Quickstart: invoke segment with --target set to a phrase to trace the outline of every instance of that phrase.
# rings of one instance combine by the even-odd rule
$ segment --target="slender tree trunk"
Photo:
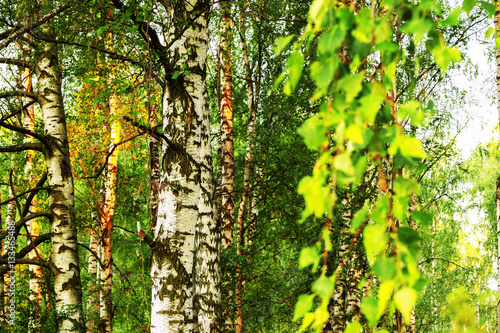
[[[160,177],[160,173],[159,150],[161,146],[161,142],[156,138],[152,135],[149,135],[149,157],[150,179],[150,227],[151,229],[155,227],[157,221],[158,211],[158,200]],[[149,127],[156,125],[157,121],[157,111],[155,105],[149,110],[148,117],[148,121]]]
[[[213,179],[211,161],[208,98],[206,84],[207,25],[209,1],[193,1],[187,5],[183,2],[173,2],[165,8],[167,15],[174,19],[166,43],[174,42],[170,49],[168,62],[180,67],[184,63],[190,74],[172,78],[173,71],[167,74],[163,102],[163,132],[169,142],[162,147],[162,164],[157,222],[154,238],[155,246],[152,253],[151,282],[152,296],[151,323],[151,332],[220,332],[220,297],[219,238],[215,223],[215,216],[213,210]],[[189,27],[184,27],[185,22],[194,21]],[[187,55],[187,60],[182,59],[181,54]]]
[[[11,285],[11,277],[8,273],[4,275],[4,305],[2,309],[3,314],[7,322],[11,318],[9,317],[10,311],[9,307],[11,298],[9,296],[9,292]],[[7,228],[15,223],[16,213],[16,207],[14,201],[10,201],[7,206],[6,227]],[[9,189],[9,199],[13,197],[14,195],[10,186]],[[10,243],[5,244],[6,252],[9,252]],[[10,271],[15,271],[14,269]],[[14,279],[15,281],[15,276]]]
[[[109,112],[111,120],[110,149],[109,147],[110,154],[108,159],[102,213],[100,218],[101,222],[101,233],[103,256],[102,258],[103,268],[100,275],[101,283],[100,306],[100,314],[99,333],[112,333],[112,327],[113,308],[112,303],[112,263],[113,265],[111,240],[112,224],[116,200],[116,188],[118,164],[118,150],[115,145],[120,142],[120,124],[117,118],[118,114],[118,96],[114,89],[115,69],[111,68],[109,82],[113,90],[109,99]],[[112,39],[112,34],[108,38]]]
[[[221,205],[222,241],[222,249],[226,249],[232,244],[233,238],[234,216],[234,182],[235,172],[234,157],[233,132],[232,84],[231,42],[231,28],[230,11],[231,3],[225,3],[222,5],[223,13],[221,38],[220,55],[222,74],[221,117],[221,132],[222,154],[222,191],[221,195],[222,201]]]
[[[240,18],[240,27],[239,31],[241,40],[246,76],[247,89],[248,107],[250,111],[247,132],[247,140],[243,186],[243,191],[238,211],[237,222],[237,253],[240,257],[243,253],[244,241],[244,220],[247,203],[250,207],[251,182],[252,168],[252,156],[253,144],[255,136],[255,129],[258,94],[254,89],[252,74],[245,33],[245,18],[243,13]],[[237,332],[241,333],[243,329],[243,319],[242,315],[243,301],[243,289],[244,283],[240,265],[237,269],[236,304],[237,310],[236,327]],[[260,55],[259,58],[259,67],[257,71],[260,71]]]
[[[30,316],[30,327],[35,328],[40,326],[39,318],[41,314],[43,300],[42,295],[42,284],[43,274],[41,265],[29,265],[30,277],[30,299],[32,306],[32,312]],[[36,151],[28,150],[26,154],[25,174],[31,187],[34,186],[36,181],[34,166]],[[23,127],[33,132],[35,131],[35,122],[34,105],[23,110]],[[27,92],[32,92],[32,75],[29,69],[22,69],[21,78],[22,89]],[[40,227],[37,219],[28,221],[27,226],[29,232],[30,242],[40,235]],[[41,252],[40,246],[38,246],[28,254],[30,259],[39,259]],[[33,213],[37,208],[37,201],[35,196],[31,202],[29,210]],[[30,143],[34,143],[34,138],[25,134],[23,142]],[[28,97],[22,98],[22,105],[27,104],[34,101]]]
[[[46,43],[42,51],[43,57],[36,63],[36,72],[38,84],[39,100],[43,116],[44,134],[47,141],[45,149],[45,156],[48,176],[49,196],[49,206],[53,213],[51,220],[52,242],[50,258],[54,267],[54,286],[58,328],[58,332],[67,332],[84,331],[82,304],[82,293],[81,286],[74,204],[74,190],[72,177],[65,117],[61,88],[61,75],[58,62],[57,47]]]
[[[97,234],[93,230],[90,236],[90,242],[89,247],[93,252],[89,252],[88,273],[89,278],[88,289],[89,293],[87,303],[87,331],[91,333],[95,332],[96,328],[96,324],[99,320],[98,321],[99,295],[99,290],[97,286],[97,280],[98,258],[94,255],[99,253],[99,238]],[[96,215],[92,214],[92,224],[93,228],[97,228],[99,224]]]

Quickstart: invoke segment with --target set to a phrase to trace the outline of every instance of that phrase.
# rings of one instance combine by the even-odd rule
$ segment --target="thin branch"
[[[9,92],[0,93],[0,99],[2,98],[15,97],[13,96],[29,97],[35,100],[38,100],[38,94],[35,93],[22,90],[17,90],[13,91],[7,91]]]
[[[21,108],[1,118],[0,121],[5,121],[20,113],[24,110],[31,106],[32,105],[36,103],[36,100],[31,100],[31,101],[25,104],[23,104]]]
[[[79,242],[76,244],[81,247],[85,249],[91,253],[96,259],[96,260],[99,264],[102,270],[103,268],[104,270],[104,266],[103,264],[100,260],[98,255],[96,251],[93,250],[84,244]]]
[[[40,190],[45,188],[43,186],[47,179],[47,172],[45,172],[35,186],[35,190],[31,191],[31,192],[26,200],[24,208],[22,214],[21,212],[21,217],[25,217],[29,212],[29,208],[31,207],[31,204],[35,196],[38,192]]]
[[[16,259],[14,264],[10,263],[8,259],[0,259],[0,264],[5,265],[9,265],[0,269],[0,277],[4,277],[2,276],[7,273],[14,268],[15,265],[24,264],[41,266],[46,268],[50,270],[51,272],[56,273],[57,273],[57,268],[49,261],[38,259]]]
[[[17,196],[12,197],[5,201],[1,202],[0,201],[0,206],[7,204],[12,201],[29,193],[34,191],[38,192],[40,190],[47,190],[51,188],[49,187],[40,187],[38,188],[33,188],[27,191],[16,195]]]
[[[60,5],[51,10],[51,11],[42,17],[37,21],[24,26],[14,31],[6,38],[0,43],[0,50],[5,48],[13,41],[25,33],[38,27],[42,25],[47,22],[58,14],[69,8],[76,3],[73,2],[68,2]]]
[[[440,260],[456,266],[470,272],[470,269],[464,267],[454,262],[443,258],[434,257],[432,258],[428,258],[425,260],[419,263],[418,265],[420,265],[424,263],[429,263],[434,260]]]
[[[29,150],[33,150],[38,151],[42,153],[44,153],[44,148],[43,144],[39,143],[23,143],[23,144],[7,146],[0,146],[0,152],[17,152]]]
[[[37,139],[41,142],[47,146],[48,146],[49,143],[47,139],[43,136],[37,133],[21,127],[16,126],[0,120],[0,126],[14,131],[17,132],[31,136]]]
[[[27,254],[33,250],[39,245],[45,241],[50,240],[52,236],[52,233],[47,233],[37,237],[30,243],[26,245],[26,246],[16,253],[15,258],[17,259],[24,258]],[[0,259],[6,259],[10,256],[6,252]]]
[[[35,218],[43,216],[48,217],[50,220],[53,216],[53,213],[50,211],[43,211],[41,212],[36,212],[22,218],[15,224],[15,233],[17,234],[21,228],[27,222]],[[2,232],[0,232],[0,240],[4,239],[12,231],[6,230]]]
[[[128,116],[123,116],[123,119],[130,123],[133,126],[140,129],[145,132],[149,134],[157,139],[162,138],[169,146],[175,150],[179,150],[177,146],[173,143],[163,134],[157,131],[156,129],[159,125],[154,126],[156,127],[149,127],[141,124]]]
[[[24,67],[28,64],[25,61],[17,59],[7,58],[0,58],[0,63],[7,64],[15,65],[19,67]]]

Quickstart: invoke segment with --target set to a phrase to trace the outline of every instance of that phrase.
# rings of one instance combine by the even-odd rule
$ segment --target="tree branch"
[[[53,9],[48,13],[35,22],[24,26],[14,31],[6,38],[0,43],[0,50],[5,48],[13,41],[17,38],[30,30],[32,30],[42,25],[47,22],[58,14],[69,8],[76,3],[73,2],[67,2],[58,6]]]
[[[48,145],[48,143],[47,139],[43,136],[37,133],[24,128],[9,124],[9,123],[0,120],[0,126],[23,134],[29,135],[37,139],[43,143],[43,144]]]
[[[23,225],[27,222],[33,219],[38,217],[43,216],[50,218],[52,218],[54,214],[50,211],[41,211],[43,212],[39,212],[33,213],[20,219],[15,225],[15,233],[17,234]],[[10,233],[8,230],[4,230],[6,231],[0,232],[0,240],[4,239]]]
[[[23,143],[23,144],[7,146],[0,146],[0,152],[17,152],[29,150],[33,150],[38,151],[42,153],[44,153],[44,148],[43,144],[39,143]]]
[[[6,98],[15,96],[28,97],[29,97],[35,100],[38,100],[38,94],[35,94],[35,93],[22,90],[16,90],[14,91],[10,91],[2,93],[0,93],[0,98]]]
[[[78,246],[82,247],[91,253],[96,259],[96,260],[99,264],[102,270],[103,268],[104,270],[104,266],[103,264],[100,260],[98,254],[93,250],[89,248],[89,247],[82,243],[78,242]]]
[[[43,187],[42,187],[45,182],[47,179],[47,172],[45,172],[35,186],[35,190],[31,191],[27,199],[26,200],[24,208],[21,214],[21,217],[25,217],[29,212],[29,209],[31,206],[32,201],[39,190],[44,189]]]
[[[53,273],[57,273],[57,270],[53,264],[49,261],[44,260],[40,259],[16,259],[14,264],[9,264],[9,263],[8,259],[0,259],[0,264],[5,265],[9,265],[0,269],[0,277],[4,278],[3,277],[3,275],[7,273],[14,268],[9,266],[12,265],[17,265],[21,264],[36,265],[44,267],[48,269]]]
[[[40,187],[38,188],[33,188],[29,190],[12,197],[5,201],[1,202],[0,201],[0,206],[7,204],[12,201],[27,194],[28,193],[35,191],[37,192],[40,190],[51,189],[48,187]]]
[[[22,60],[9,58],[0,58],[0,63],[7,64],[15,65],[19,67],[26,67],[26,65],[30,65],[29,64]]]
[[[16,259],[24,258],[27,254],[33,250],[39,245],[43,242],[51,239],[52,235],[52,233],[47,233],[37,237],[30,243],[23,248],[18,252],[15,254]],[[8,252],[1,257],[0,256],[0,260],[2,259],[6,259],[9,257]],[[39,260],[41,259],[37,259],[35,260]]]
[[[7,115],[0,119],[0,121],[5,121],[11,118],[26,109],[32,105],[36,103],[36,101],[35,100],[31,100],[31,101],[25,104],[23,104],[21,108],[15,111],[8,115]]]

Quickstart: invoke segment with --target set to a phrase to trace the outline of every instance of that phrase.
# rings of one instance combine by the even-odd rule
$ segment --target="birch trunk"
[[[222,249],[225,249],[232,245],[233,239],[234,215],[234,184],[235,172],[234,157],[233,132],[232,84],[231,42],[231,36],[230,3],[222,4],[223,13],[221,39],[220,54],[221,68],[223,73],[222,77],[221,112],[222,174],[221,210],[222,240]]]
[[[11,284],[11,277],[8,273],[4,275],[4,301],[2,309],[3,315],[7,322],[10,319],[8,315],[10,312],[9,308],[10,302],[9,292]],[[6,227],[7,228],[15,223],[16,213],[15,201],[10,201],[7,206]],[[13,197],[14,195],[10,186],[9,189],[9,199]],[[7,253],[9,251],[9,247],[10,243],[8,241],[5,245],[6,251]],[[15,272],[15,269],[10,270]]]
[[[164,8],[172,22],[166,43],[171,43],[168,62],[180,68],[183,62],[191,74],[172,78],[173,71],[167,74],[163,102],[163,132],[169,142],[163,145],[157,222],[154,239],[156,245],[152,252],[151,285],[152,293],[151,332],[220,332],[219,289],[219,239],[216,228],[213,207],[213,179],[211,161],[208,98],[206,84],[207,25],[209,2],[192,0],[188,3],[174,2]],[[186,28],[183,22],[193,20],[193,24]]]
[[[150,229],[154,228],[156,224],[158,215],[158,199],[160,178],[159,159],[159,150],[161,146],[161,142],[156,138],[152,135],[149,135],[149,157],[150,179],[150,215],[151,213],[150,222]],[[155,107],[152,107],[149,111],[148,115],[148,119],[149,127],[153,127],[157,122],[157,111]]]
[[[43,51],[43,57],[36,63],[36,73],[38,82],[39,100],[43,116],[43,129],[47,142],[45,149],[45,155],[48,178],[49,194],[49,205],[53,215],[51,222],[52,242],[50,259],[55,268],[54,277],[55,307],[57,314],[58,332],[67,332],[84,331],[82,304],[82,297],[75,217],[73,180],[69,156],[69,150],[61,87],[62,78],[59,69],[57,50],[55,45],[45,44]]]
[[[87,331],[92,333],[95,332],[96,327],[96,323],[98,320],[98,313],[99,291],[96,282],[97,278],[98,258],[95,256],[99,251],[98,237],[96,233],[92,232],[90,236],[90,242],[89,247],[94,253],[90,252],[89,255],[88,270],[89,282],[88,286],[89,294],[87,302]],[[97,217],[92,213],[92,222],[93,228],[97,228],[99,223],[98,224]]]

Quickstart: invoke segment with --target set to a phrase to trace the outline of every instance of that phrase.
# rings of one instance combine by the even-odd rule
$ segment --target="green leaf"
[[[398,231],[398,238],[401,243],[407,248],[409,252],[413,257],[413,258],[417,258],[418,253],[420,249],[419,243],[421,239],[419,233],[415,230],[407,226],[399,227],[397,233]]]
[[[421,159],[426,156],[422,149],[420,140],[416,139],[417,138],[407,136],[403,134],[398,134],[388,149],[388,153],[394,156],[396,155],[398,151],[405,157],[410,158]]]
[[[173,75],[172,76],[173,81],[174,80],[178,78],[180,74],[180,72],[179,71],[175,71]]]
[[[353,231],[353,232],[359,228],[366,218],[369,212],[367,208],[365,207],[364,207],[355,213],[353,218],[351,221],[351,231]]]
[[[430,18],[424,17],[417,17],[412,19],[406,23],[402,26],[401,30],[406,33],[412,33],[415,35],[415,39],[418,43],[423,40],[425,34],[427,34],[430,30],[434,28],[435,24]]]
[[[370,327],[375,327],[377,324],[379,318],[378,311],[378,300],[375,296],[371,295],[366,297],[365,297],[361,304],[360,305],[360,309],[363,314],[366,318]]]
[[[362,329],[362,325],[357,321],[355,321],[350,323],[349,323],[346,328],[344,332],[345,333],[360,333]]]
[[[424,114],[421,110],[421,106],[420,102],[412,100],[402,105],[399,109],[399,116],[404,119],[409,118],[414,126],[418,126],[423,124]]]
[[[430,213],[422,211],[416,211],[412,213],[411,218],[412,219],[420,223],[425,226],[430,226],[432,222],[433,215]]]
[[[379,111],[381,105],[385,99],[385,93],[381,87],[373,84],[371,93],[360,98],[361,110],[361,114],[364,120],[368,122],[369,124],[373,124],[375,120],[376,116]]]
[[[384,197],[379,198],[371,215],[371,219],[378,224],[385,225],[387,219],[388,211],[388,200],[386,196],[382,196]]]
[[[304,268],[310,266],[308,265],[313,265],[313,271],[315,266],[316,267],[317,267],[320,256],[318,252],[316,247],[312,246],[314,247],[307,247],[302,249],[299,258],[299,268]]]
[[[414,289],[410,288],[403,288],[398,290],[394,296],[394,300],[397,308],[401,313],[403,317],[406,324],[408,325],[410,322],[411,313],[415,304],[417,297],[417,293]]]
[[[373,136],[373,131],[365,126],[363,126],[358,123],[353,123],[346,128],[345,138],[346,138],[354,143],[356,143],[355,148],[365,148],[368,144]]]
[[[302,75],[303,67],[303,62],[304,62],[302,54],[297,50],[290,54],[287,60],[287,69],[289,74],[287,84],[284,88],[288,87],[285,92],[289,96],[295,88]]]
[[[295,306],[294,313],[293,321],[296,321],[301,318],[312,309],[313,303],[314,295],[308,295],[304,294],[299,296],[298,300]]]
[[[289,35],[291,36],[279,37],[276,41],[274,47],[274,51],[276,55],[278,55],[287,47],[290,42],[294,37],[293,35]]]
[[[392,279],[396,274],[397,269],[396,265],[392,260],[388,258],[382,257],[383,258],[378,258],[372,268],[376,275],[378,277],[383,281],[388,281]]]
[[[452,11],[450,12],[448,16],[445,20],[441,22],[442,25],[451,26],[453,26],[457,24],[462,10],[459,6]]]
[[[318,115],[314,115],[303,123],[299,128],[298,133],[303,137],[306,144],[311,150],[316,150],[322,146],[324,142],[328,140],[327,135],[328,129],[323,125],[322,120],[320,120]]]
[[[346,32],[338,24],[328,30],[322,35],[318,41],[318,54],[320,58],[326,56],[330,57],[334,55],[338,52],[338,48],[340,48],[346,36]]]
[[[432,53],[436,62],[440,67],[443,71],[445,71],[449,64],[454,61],[458,61],[460,59],[461,53],[457,48],[450,48],[443,45],[439,45],[431,49],[431,53]]]
[[[481,7],[488,13],[488,17],[490,18],[494,16],[497,9],[496,8],[495,4],[484,1],[479,1]]]
[[[493,27],[489,27],[485,33],[485,38],[487,39],[492,38],[490,37],[494,34],[495,30]]]
[[[309,18],[314,24],[314,29],[320,29],[329,23],[328,22],[330,11],[329,0],[314,0],[311,5],[309,13]]]
[[[389,301],[392,296],[394,285],[394,281],[388,281],[381,283],[378,293],[379,299],[377,313],[379,317],[382,316],[386,309]]]
[[[329,213],[331,200],[331,191],[329,188],[323,187],[323,179],[320,177],[315,177],[305,176],[300,182],[298,188],[298,193],[303,195],[305,201],[306,207],[303,213],[303,218],[313,214],[317,217],[320,217],[325,214]]]
[[[347,152],[345,152],[335,156],[334,161],[334,167],[339,170],[343,172],[347,175],[354,175],[355,171],[351,158],[350,154]]]
[[[386,227],[383,225],[374,224],[376,225],[367,225],[363,232],[363,240],[367,255],[370,262],[374,262],[375,256],[376,254],[380,254],[385,248],[388,242],[388,238],[386,232]]]
[[[462,4],[462,7],[464,11],[468,14],[473,9],[477,2],[477,0],[464,0]]]
[[[358,95],[362,88],[362,83],[364,79],[364,75],[362,73],[358,73],[354,75],[349,75],[344,77],[338,81],[338,87],[339,91],[343,91],[346,97],[346,102],[349,103]]]
[[[312,291],[318,294],[321,299],[323,300],[327,300],[328,301],[333,293],[334,289],[334,284],[331,279],[323,275],[312,284]]]

